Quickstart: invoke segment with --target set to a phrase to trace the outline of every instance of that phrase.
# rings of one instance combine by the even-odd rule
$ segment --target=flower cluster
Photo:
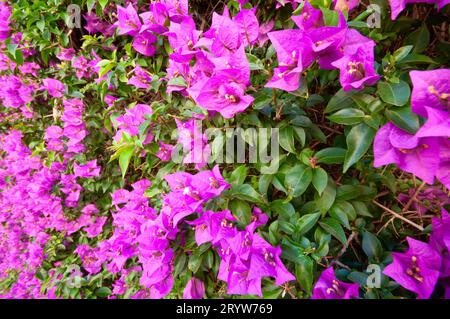
[[[432,222],[433,230],[428,244],[409,237],[407,239],[410,248],[404,253],[393,253],[393,262],[384,269],[383,273],[392,278],[398,283],[405,288],[416,293],[419,298],[426,299],[431,296],[439,279],[441,279],[444,286],[448,293],[450,286],[446,285],[445,279],[450,276],[450,215],[443,209],[441,218],[433,218]]]
[[[131,3],[125,8],[118,6],[118,20],[116,24],[120,35],[129,35],[134,37],[132,46],[138,52],[146,56],[152,56],[156,50],[154,46],[156,35],[166,36],[173,51],[171,55],[167,71],[168,92],[176,91],[191,97],[203,108],[211,112],[219,112],[224,118],[230,118],[249,107],[253,100],[251,96],[244,94],[250,83],[250,68],[244,51],[245,47],[254,44],[258,38],[259,32],[259,25],[254,10],[243,10],[232,19],[226,9],[223,15],[214,14],[211,28],[203,33],[197,29],[192,16],[188,14],[187,1],[165,1],[150,4],[150,10],[139,15]],[[137,68],[132,84],[144,88],[149,80],[141,69]],[[167,28],[164,23],[168,17],[171,25]],[[140,79],[146,79],[143,83]],[[143,24],[139,17],[145,22]]]
[[[247,295],[323,299],[346,299],[370,296],[358,275],[335,274],[334,264],[359,272],[364,260],[376,262],[401,286],[422,298],[450,296],[450,217],[447,212],[449,200],[443,186],[450,189],[449,69],[433,69],[440,59],[428,59],[412,35],[399,50],[392,32],[370,30],[360,23],[371,11],[358,12],[359,0],[308,1],[302,0],[279,0],[271,3],[243,0],[219,1],[210,17],[199,17],[188,0],[124,1],[92,1],[83,4],[82,28],[68,32],[60,27],[67,8],[59,3],[33,17],[26,2],[0,2],[0,298],[112,298],[199,298],[229,295]],[[260,162],[241,165],[207,166],[221,143],[209,145],[207,136],[200,121],[207,127],[279,128],[281,152],[264,175]],[[400,223],[402,236],[397,235],[397,223],[365,222],[373,217],[382,221],[390,210],[377,200],[393,201],[392,190],[400,186],[407,191],[396,199],[407,208],[404,215],[395,214],[391,221],[415,215],[422,225]],[[372,168],[371,155],[364,157],[374,137],[374,167],[393,164],[425,181],[418,189],[408,189],[411,184]],[[383,247],[395,247],[397,238],[412,236],[409,226],[427,230],[432,228],[428,243],[406,237],[410,248],[404,253],[393,253],[392,264]],[[392,19],[417,0],[390,0]],[[413,88],[409,109],[407,72],[415,67],[416,59],[427,71],[410,71]],[[382,297],[391,297],[394,286],[387,279],[379,290]],[[350,174],[329,166],[338,164],[354,165]],[[429,56],[442,49],[434,34]],[[449,0],[423,0],[442,9]],[[346,264],[350,246],[359,263]],[[176,162],[173,155],[182,149],[184,161]],[[400,92],[383,92],[383,86],[398,88]],[[247,144],[255,143],[246,131],[243,137]],[[379,230],[385,232],[381,237],[366,235]],[[386,117],[390,122],[375,132]],[[363,231],[362,243],[356,236]],[[359,259],[361,250],[368,256]]]
[[[411,134],[399,128],[390,122],[378,130],[374,143],[374,166],[378,167],[389,164],[394,163],[401,169],[417,176],[427,183],[433,185],[435,178],[450,189],[450,144],[449,140],[450,134],[449,101],[450,97],[449,90],[450,69],[439,69],[430,71],[411,71],[410,75],[413,83],[413,90],[411,98],[411,107],[412,111],[426,118],[426,122],[415,134]]]
[[[256,206],[253,210],[252,222],[246,226],[244,230],[238,230],[234,224],[237,219],[228,211],[213,212],[211,211],[205,211],[200,218],[196,219],[192,223],[195,227],[195,238],[198,245],[209,242],[216,248],[221,258],[220,268],[218,278],[227,282],[228,294],[254,294],[262,297],[261,284],[261,279],[266,276],[275,277],[275,285],[280,285],[295,278],[285,267],[280,259],[281,251],[280,247],[274,247],[266,241],[255,231],[259,226],[264,225],[269,218]]]
[[[340,281],[335,276],[333,267],[330,267],[323,271],[319,279],[315,285],[313,290],[313,294],[312,299],[342,299],[359,298],[359,284],[351,284]]]
[[[17,279],[11,286],[7,295],[2,293],[2,297],[27,298],[31,297],[36,298],[45,297],[46,293],[41,291],[42,283],[36,277],[36,272],[44,260],[49,258],[48,246],[55,238],[49,234],[52,229],[68,236],[81,230],[85,231],[88,237],[93,237],[98,235],[106,218],[98,216],[98,211],[93,204],[88,204],[81,210],[79,215],[74,217],[67,216],[64,211],[70,207],[76,207],[82,188],[76,181],[76,177],[90,177],[97,176],[99,172],[95,162],[91,162],[86,165],[75,165],[75,174],[65,174],[66,165],[55,162],[48,168],[39,157],[33,156],[31,152],[22,142],[22,133],[13,130],[7,135],[0,135],[0,143],[3,155],[0,160],[0,184],[2,191],[0,195],[0,250],[3,257],[0,263],[0,281],[8,280],[14,273]],[[54,290],[48,290],[49,298]],[[58,194],[56,188],[59,188],[62,195]]]
[[[391,9],[391,20],[395,20],[402,11],[406,8],[407,4],[412,3],[425,3],[434,5],[438,5],[437,6],[438,11],[448,4],[448,0],[417,0],[419,1],[413,0],[389,0],[389,2]]]
[[[294,91],[299,88],[301,75],[316,59],[319,64],[320,68],[328,70],[339,69],[340,73],[340,82],[344,90],[361,89],[366,85],[373,85],[379,78],[374,69],[374,41],[362,35],[354,29],[349,28],[342,13],[339,12],[339,21],[337,26],[324,26],[322,11],[314,8],[306,1],[299,15],[291,17],[299,29],[293,29],[269,32],[268,35],[278,55],[278,67],[274,69],[273,77],[265,86],[288,91]]]

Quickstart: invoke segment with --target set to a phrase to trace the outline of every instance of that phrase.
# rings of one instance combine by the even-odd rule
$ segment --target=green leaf
[[[257,57],[249,53],[246,54],[247,58],[248,62],[249,62],[250,70],[265,70],[264,65],[261,60]]]
[[[329,116],[328,117],[329,120],[336,123],[341,124],[348,125],[360,123],[364,118],[366,114],[362,111],[358,109],[352,108],[347,108],[345,109],[339,110],[339,111]]]
[[[352,128],[348,134],[346,139],[347,145],[347,150],[344,163],[343,170],[344,173],[364,155],[371,145],[375,135],[376,131],[372,128],[363,123],[361,123],[356,126]]]
[[[224,134],[219,134],[221,135],[216,136],[212,142],[211,145],[211,159],[212,161],[216,160],[219,156],[222,156],[223,158],[225,139]]]
[[[303,194],[306,190],[312,181],[313,174],[311,168],[304,165],[296,165],[287,172],[285,178],[285,186],[287,189],[289,194],[293,196],[293,197],[297,197]]]
[[[350,280],[355,283],[357,283],[363,286],[367,285],[368,274],[362,272],[358,272],[354,271],[355,272],[352,272],[346,277]]]
[[[387,119],[394,123],[398,127],[414,135],[420,127],[419,119],[418,115],[412,112],[410,106],[404,106],[406,107],[386,109],[385,114]]]
[[[336,198],[344,201],[362,197],[365,196],[373,196],[376,194],[373,194],[373,189],[367,186],[361,185],[342,185],[337,188],[337,191]]]
[[[336,196],[336,187],[334,181],[330,178],[329,177],[327,186],[322,194],[322,196],[317,200],[316,201],[316,206],[319,211],[323,214],[327,212],[333,204],[335,200]]]
[[[404,46],[396,50],[393,55],[396,62],[400,61],[406,57],[411,51],[413,48],[413,46],[411,45],[406,45],[408,46]]]
[[[19,49],[15,51],[14,60],[17,64],[22,65],[23,63],[23,54],[21,49]]]
[[[330,148],[325,148],[317,152],[314,157],[316,158],[317,162],[317,163],[330,164],[340,164],[344,162],[345,156],[347,150],[343,148],[335,147],[328,147]]]
[[[42,32],[44,31],[45,25],[45,20],[41,20],[37,22],[36,25],[38,29]]]
[[[112,293],[112,291],[107,287],[100,287],[95,290],[95,295],[101,298],[105,298],[111,295]]]
[[[266,195],[269,187],[272,181],[273,177],[272,175],[264,174],[262,175],[260,175],[259,180],[258,186],[258,190],[261,194]]]
[[[352,204],[357,214],[363,216],[373,218],[372,214],[369,211],[366,204],[362,202],[358,201],[352,201]]]
[[[109,2],[109,0],[99,0],[99,3],[101,6],[103,10],[108,4]]]
[[[91,12],[96,3],[96,0],[87,0],[87,8],[89,13]]]
[[[246,202],[241,200],[235,199],[230,202],[230,207],[232,212],[238,219],[240,221],[245,225],[248,225],[251,221],[252,216],[251,209],[250,205]]]
[[[377,86],[379,95],[383,101],[387,103],[392,105],[401,106],[405,105],[408,101],[410,96],[411,91],[409,85],[403,81],[398,82],[400,83],[378,82]]]
[[[347,218],[351,221],[355,220],[357,216],[356,212],[354,208],[349,202],[345,201],[338,201],[330,208],[330,212],[334,210],[335,211],[339,210],[346,214]]]
[[[134,147],[132,146],[128,146],[120,153],[119,158],[119,165],[121,169],[122,174],[122,178],[124,178],[128,168],[130,161],[131,158],[134,152]]]
[[[192,271],[194,273],[196,273],[200,267],[202,262],[202,257],[204,256],[198,251],[200,250],[195,250],[189,257],[188,265],[188,269]]]
[[[298,281],[304,290],[309,294],[311,293],[313,282],[314,277],[313,276],[314,263],[312,259],[309,257],[304,255],[300,255],[296,263],[295,272],[296,277]]]
[[[319,225],[328,233],[330,234],[337,239],[343,244],[345,245],[345,244],[347,240],[343,229],[339,223],[339,222],[332,218],[325,218],[320,221],[319,220]]]
[[[240,199],[264,205],[264,201],[262,197],[251,185],[247,184],[242,184],[240,185],[232,186],[231,193],[234,197]]]
[[[296,232],[300,235],[302,235],[308,232],[316,224],[318,220],[321,215],[320,211],[319,213],[315,213],[303,215],[296,223]]]
[[[259,110],[264,108],[267,106],[269,106],[272,101],[272,96],[270,96],[266,94],[263,92],[262,92],[257,96],[256,96],[253,102],[253,108]]]
[[[270,203],[270,207],[271,211],[277,214],[281,219],[290,220],[293,215],[294,217],[295,213],[295,209],[292,204],[281,199],[280,199],[273,201]]]
[[[187,84],[184,78],[180,76],[176,77],[171,78],[168,82],[168,85],[183,87],[187,87]]]
[[[305,131],[302,127],[294,126],[293,129],[295,134],[295,138],[299,141],[302,147],[304,147],[306,140],[306,135]]]
[[[321,195],[325,189],[327,185],[328,181],[328,175],[325,170],[320,167],[316,167],[313,171],[313,176],[312,183],[319,195]]]
[[[383,249],[381,244],[377,237],[371,233],[367,231],[363,232],[362,247],[367,256],[371,259],[375,258],[375,260],[380,261],[380,257],[381,258],[383,253]]]
[[[438,63],[429,57],[425,55],[417,54],[411,53],[413,54],[410,54],[397,63],[399,66],[403,66],[405,64],[438,64]]]
[[[295,153],[296,152],[295,148],[294,139],[294,131],[292,127],[291,126],[287,126],[287,127],[280,129],[279,143],[282,148],[291,153]]]
[[[341,224],[348,229],[350,229],[350,226],[347,214],[346,213],[342,208],[342,207],[337,204],[339,203],[335,203],[330,209],[329,212],[330,216],[336,220]]]
[[[109,61],[109,63],[102,67],[101,68],[99,71],[99,78],[103,77],[106,73],[108,73],[111,69],[117,65],[117,62],[113,61]]]
[[[430,33],[425,23],[423,23],[421,27],[416,30],[408,35],[405,40],[405,44],[410,44],[414,46],[413,51],[413,53],[420,53],[424,51],[428,46],[430,41]]]
[[[325,112],[326,113],[330,113],[341,109],[354,107],[356,104],[352,97],[355,93],[356,92],[352,91],[347,92],[342,89],[340,89],[329,101],[326,107]]]
[[[331,10],[327,8],[323,7],[320,7],[321,11],[322,11],[324,20],[324,24],[327,26],[338,26],[339,16],[337,12],[338,11]]]
[[[243,184],[246,178],[248,173],[248,169],[246,166],[242,165],[240,165],[232,172],[229,181],[230,183],[238,185]]]

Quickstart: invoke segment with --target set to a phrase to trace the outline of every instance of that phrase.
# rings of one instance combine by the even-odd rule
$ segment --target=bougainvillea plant
[[[324,299],[377,298],[450,298],[450,130],[449,8],[447,0],[383,0],[363,1],[331,0],[225,1],[181,0],[47,0],[0,0],[0,298],[248,298]]]

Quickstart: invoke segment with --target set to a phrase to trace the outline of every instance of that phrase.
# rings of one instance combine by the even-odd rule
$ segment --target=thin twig
[[[404,221],[408,223],[421,231],[425,230],[424,229],[423,227],[407,219],[403,216],[390,209],[386,207],[374,200],[372,202],[387,212]]]
[[[347,241],[339,253],[336,257],[335,260],[337,260],[345,253],[348,248],[348,247],[357,234],[357,232],[353,231],[347,240]]]
[[[406,212],[414,201],[420,192],[426,184],[424,181],[417,189],[413,196],[412,196],[402,210],[402,212]]]
[[[334,262],[334,263],[341,267],[346,269],[350,271],[351,271],[351,268],[337,260]]]

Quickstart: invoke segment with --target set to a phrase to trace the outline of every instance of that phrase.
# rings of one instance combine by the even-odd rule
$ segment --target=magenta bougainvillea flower
[[[436,174],[437,176],[440,165],[445,165],[443,157],[448,153],[448,142],[444,139],[440,140],[428,137],[422,138],[416,136],[408,133],[398,128],[393,123],[389,123],[380,128],[375,137],[374,144],[374,154],[375,158],[374,165],[376,167],[394,163],[400,168],[417,176],[429,184],[433,184]]]
[[[205,289],[204,284],[200,279],[193,277],[187,283],[183,292],[183,298],[186,299],[201,299],[204,297],[205,293]]]
[[[215,24],[213,20],[213,26],[215,31],[214,36],[211,47],[211,51],[217,56],[220,56],[230,54],[237,50],[242,44],[241,29],[239,25],[228,17],[224,15],[220,16],[216,15],[216,17],[221,17],[217,19],[217,24]]]
[[[285,282],[295,280],[295,278],[286,268],[280,259],[281,253],[280,247],[274,247],[258,235],[254,233],[252,241],[252,250],[250,258],[250,266],[248,274],[248,279],[255,279],[267,276],[275,278],[275,285],[281,285]]]
[[[60,81],[55,79],[47,78],[42,80],[42,89],[47,90],[50,96],[57,98],[61,98],[64,94],[65,88],[64,84]]]
[[[333,267],[330,267],[323,271],[319,279],[314,286],[313,291],[312,299],[344,299],[359,298],[359,284],[352,284],[343,282],[337,279],[335,276]]]
[[[67,139],[66,145],[67,147],[67,156],[71,156],[78,153],[84,151],[84,145],[82,142],[89,133],[85,130],[85,126],[83,120],[83,115],[84,105],[81,99],[64,99],[63,102],[64,108],[64,112],[60,119],[64,122],[63,134]]]
[[[201,133],[201,126],[200,122],[193,119],[184,122],[176,120],[178,131],[178,141],[183,147],[184,154],[183,163],[195,163],[197,169],[203,168],[206,164],[211,154],[211,150],[208,143],[206,135]]]
[[[450,103],[450,69],[436,69],[438,70],[420,71],[411,71],[410,75],[413,86],[413,89],[411,95],[411,105],[412,111],[424,117],[427,117],[427,113],[425,107],[434,108],[448,112]]]
[[[352,89],[358,90],[362,88],[366,85],[373,85],[381,78],[375,73],[373,55],[371,56],[366,55],[364,48],[359,48],[354,55],[345,55],[340,59],[331,64],[340,70],[340,82],[344,91],[348,91]]]
[[[273,29],[275,24],[274,20],[271,20],[267,22],[260,25],[259,30],[259,32],[257,42],[260,47],[262,47],[269,39],[267,34]]]
[[[160,141],[159,144],[159,149],[157,153],[155,154],[159,159],[160,157],[161,161],[166,162],[170,160],[172,155],[172,152],[174,148],[174,146],[169,144],[164,143]]]
[[[92,238],[97,236],[101,234],[103,230],[103,227],[107,219],[107,217],[105,216],[99,216],[95,218],[95,221],[88,226],[83,229],[86,232],[87,236],[87,237]]]
[[[432,233],[429,242],[430,246],[434,248],[440,255],[442,259],[442,265],[440,271],[440,277],[445,278],[450,277],[450,216],[446,210],[442,208],[441,213],[441,218],[434,217],[432,220]]]
[[[145,70],[139,65],[136,65],[136,66],[134,70],[134,75],[128,80],[128,84],[133,85],[138,88],[145,89],[151,88],[150,87],[150,83],[152,80],[152,78],[149,73]]]
[[[135,9],[130,2],[126,8],[117,5],[117,14],[118,20],[115,25],[119,28],[119,35],[129,35],[134,36],[138,34],[142,25],[138,15]]]
[[[259,23],[257,18],[255,14],[256,8],[252,9],[243,9],[234,17],[234,21],[240,29],[240,36],[242,40],[243,45],[247,46],[253,44],[257,41],[259,34]]]
[[[10,31],[9,20],[11,13],[11,8],[7,2],[6,1],[2,1],[1,3],[0,1],[0,41],[2,41],[6,40],[9,36]]]
[[[197,101],[202,108],[211,111],[217,111],[225,118],[232,118],[236,114],[241,112],[248,108],[253,101],[253,97],[245,94],[246,82],[242,82],[241,71],[234,69],[220,71],[205,83],[201,92],[197,98]]]
[[[133,41],[132,43],[132,47],[138,52],[145,56],[151,56],[156,52],[156,48],[154,44],[157,40],[157,37],[151,32],[147,30],[143,31],[142,31],[137,35],[135,36]]]
[[[335,68],[330,64],[342,56],[343,43],[346,39],[346,35],[348,28],[345,18],[341,12],[339,12],[339,20],[337,26],[323,26],[309,31],[308,34],[312,42],[312,49],[318,57],[318,61],[320,68],[329,70]]]
[[[200,217],[191,223],[195,228],[196,242],[199,244],[207,242],[211,242],[216,248],[221,259],[218,279],[228,282],[228,294],[251,294],[262,296],[261,285],[261,278],[267,276],[275,278],[276,285],[280,285],[295,278],[285,267],[279,258],[281,251],[279,247],[273,247],[257,234],[254,233],[256,228],[267,222],[267,217],[259,208],[255,207],[252,214],[253,215],[251,223],[246,226],[245,230],[238,230],[235,225],[236,219],[229,211],[225,211],[217,212],[207,211]]]
[[[200,217],[191,223],[191,224],[195,226],[195,238],[198,245],[208,242],[215,244],[219,242],[225,238],[230,238],[234,237],[237,233],[237,229],[233,227],[233,223],[237,219],[232,215],[230,211],[226,210],[224,211],[215,212],[211,211],[206,211],[202,213]]]
[[[83,15],[84,18],[87,24],[83,27],[91,34],[100,33],[104,35],[105,37],[109,37],[113,35],[114,33],[114,26],[98,17],[94,12],[92,12]]]
[[[118,124],[118,130],[114,138],[117,142],[122,138],[122,134],[126,133],[130,136],[134,136],[139,135],[139,126],[146,120],[146,116],[150,116],[153,112],[152,108],[148,105],[144,104],[137,104],[126,111],[124,115],[119,116],[116,120]],[[152,134],[148,134],[145,143],[150,142],[153,138]]]
[[[307,31],[315,29],[319,27],[323,26],[324,22],[323,21],[323,15],[322,11],[311,6],[309,2],[305,0],[301,13],[298,15],[293,15],[291,18],[299,28],[299,29]]]
[[[391,9],[391,20],[395,20],[401,12],[405,9],[407,4],[412,3],[427,3],[433,5],[438,5],[438,9],[440,9],[448,3],[448,0],[389,0],[389,2]]]
[[[429,245],[423,242],[408,237],[407,240],[410,248],[404,253],[393,253],[393,262],[384,269],[383,273],[392,278],[403,287],[418,294],[418,298],[423,299],[429,298],[433,292],[436,284],[439,277],[441,264],[441,258],[437,252]]]
[[[72,59],[75,55],[75,50],[72,48],[60,48],[60,52],[57,54],[57,58],[61,60],[62,61],[71,61]]]
[[[417,195],[415,188],[410,188],[406,193],[402,193],[398,195],[398,200],[405,205],[414,197],[418,200],[414,200],[411,204],[411,209],[417,212],[422,215],[430,210],[435,211],[439,211],[441,207],[443,207],[450,204],[450,199],[447,193],[442,189],[438,186],[430,186],[425,189],[421,190]]]
[[[142,26],[140,31],[142,32],[148,30],[153,32],[157,34],[161,34],[167,30],[167,28],[164,24],[167,16],[167,12],[166,7],[164,3],[158,2],[153,2],[149,4],[149,11],[144,12],[139,15],[143,22]]]
[[[168,38],[170,44],[174,51],[175,52],[171,54],[171,58],[175,61],[180,62],[187,62],[195,55],[196,51],[195,46],[199,38],[201,31],[197,30],[193,18],[189,16],[184,18],[179,24],[175,23],[171,23],[169,30],[165,34]]]
[[[188,0],[165,0],[161,2],[163,2],[168,15],[171,21],[178,23],[184,17],[188,15]]]
[[[417,131],[416,136],[419,137],[450,137],[450,119],[448,111],[443,111],[435,108],[427,107],[426,105],[425,110],[428,118],[425,124]]]
[[[79,165],[76,163],[74,163],[74,175],[77,177],[90,178],[99,176],[101,168],[97,165],[97,160],[92,160],[83,165]]]
[[[62,140],[61,139],[63,135],[63,130],[61,127],[54,125],[47,127],[45,135],[46,145],[46,146],[48,150],[61,151],[63,150],[64,144]]]
[[[278,67],[274,70],[274,74],[271,80],[265,86],[289,91],[293,91],[299,88],[301,72],[311,64],[314,59],[314,55],[312,49],[312,43],[309,37],[301,30],[283,30],[268,33],[268,36],[274,47],[277,52],[278,60]]]

